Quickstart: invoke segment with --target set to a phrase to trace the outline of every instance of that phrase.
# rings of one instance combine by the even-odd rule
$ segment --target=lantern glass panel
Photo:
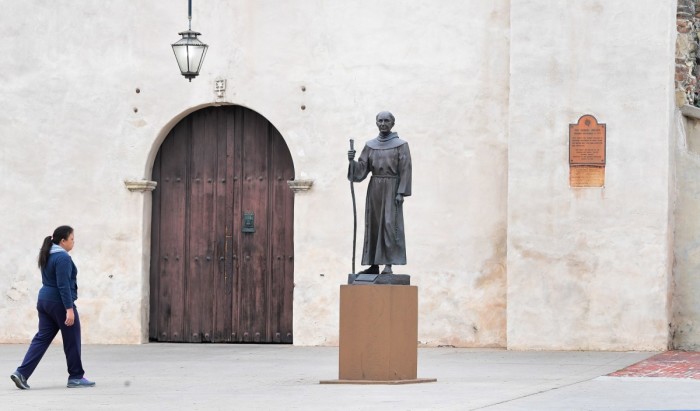
[[[173,49],[180,71],[184,73],[189,71],[188,64],[189,61],[188,56],[188,47],[185,45],[178,45],[177,43],[173,45]]]
[[[191,71],[198,73],[200,70],[207,48],[207,46],[203,44],[195,46],[188,46],[189,52],[189,67]]]

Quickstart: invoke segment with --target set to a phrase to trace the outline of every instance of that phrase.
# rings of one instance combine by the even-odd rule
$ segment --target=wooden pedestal
[[[321,381],[326,383],[398,384],[435,381],[435,379],[417,379],[417,357],[418,291],[416,286],[402,285],[340,285],[339,381]]]

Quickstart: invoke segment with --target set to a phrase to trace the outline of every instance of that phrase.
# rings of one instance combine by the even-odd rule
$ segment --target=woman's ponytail
[[[52,240],[51,236],[47,236],[43,241],[38,257],[38,266],[41,270],[46,266],[52,245]]]

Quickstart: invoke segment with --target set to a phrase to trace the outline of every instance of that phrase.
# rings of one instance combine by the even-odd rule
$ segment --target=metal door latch
[[[255,216],[253,212],[245,212],[243,216],[243,221],[242,232],[245,233],[255,233],[256,229],[255,231],[254,220]]]

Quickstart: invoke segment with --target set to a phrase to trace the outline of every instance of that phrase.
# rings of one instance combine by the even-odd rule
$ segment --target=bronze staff
[[[357,219],[356,202],[354,188],[354,171],[351,167],[351,171],[352,177],[350,183],[351,192],[353,208],[354,222],[353,228],[352,265],[352,274],[355,274],[355,267],[356,245]],[[354,152],[354,140],[350,138],[350,150]]]

